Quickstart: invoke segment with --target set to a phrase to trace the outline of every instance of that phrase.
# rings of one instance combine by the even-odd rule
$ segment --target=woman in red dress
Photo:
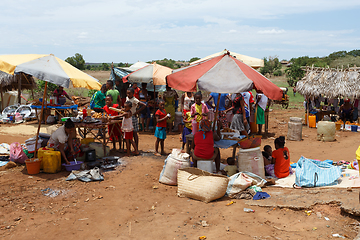
[[[116,151],[116,141],[120,142],[119,143],[119,150],[121,147],[121,141],[120,143],[121,137],[121,127],[120,123],[116,123],[114,124],[108,125],[108,131],[110,140],[113,142],[113,146]],[[112,101],[113,100],[111,95],[107,95],[105,100],[106,104],[103,108],[108,115],[110,116],[109,119],[117,119],[119,114],[115,111],[108,108],[112,107],[115,108],[119,108],[119,105],[117,104],[113,104]]]

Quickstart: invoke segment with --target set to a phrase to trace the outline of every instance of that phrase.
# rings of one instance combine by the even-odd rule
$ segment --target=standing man
[[[119,107],[121,103],[119,91],[113,88],[113,84],[114,85],[112,80],[108,80],[106,84],[107,92],[106,91],[106,96],[109,95],[113,96],[112,97],[112,104],[119,104]]]
[[[137,115],[146,108],[146,104],[138,100],[134,95],[134,89],[132,88],[128,88],[127,93],[126,101],[130,101],[132,104],[131,110],[132,116],[132,121],[134,130],[133,131],[133,135],[135,143],[138,150],[139,141],[138,134],[139,128],[139,124]],[[137,107],[140,106],[139,108]]]
[[[261,135],[262,133],[262,125],[265,124],[265,113],[266,107],[268,103],[268,97],[261,93],[257,93],[256,99],[257,99],[255,106],[257,114],[256,115],[256,122],[258,125],[258,134]]]
[[[115,89],[118,90],[120,97],[120,101],[121,105],[119,105],[123,107],[126,100],[127,92],[128,87],[129,83],[123,83],[122,79],[118,79],[118,77],[115,81]]]

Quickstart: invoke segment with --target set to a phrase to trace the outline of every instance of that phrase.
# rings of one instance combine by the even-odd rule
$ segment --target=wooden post
[[[221,96],[221,93],[218,93],[218,97],[217,101],[215,114],[214,119],[213,127],[213,131],[215,131],[216,121],[219,109],[219,105]]]
[[[3,90],[2,85],[0,86],[1,96],[1,111],[5,110],[4,109],[4,105]]]
[[[45,81],[45,85],[43,97],[41,112],[40,119],[38,123],[38,127],[37,132],[35,146],[35,152],[34,156],[36,159],[37,153],[37,146],[39,134],[42,120],[43,120],[43,116],[44,104],[46,100],[47,85],[47,81]]]
[[[20,106],[21,104],[21,77],[22,73],[19,73],[20,77],[19,75],[18,84],[18,102]]]

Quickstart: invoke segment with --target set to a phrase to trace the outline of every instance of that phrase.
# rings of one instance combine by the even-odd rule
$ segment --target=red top
[[[212,131],[206,132],[205,133],[205,140],[204,137],[204,132],[202,131],[198,131],[200,132],[196,132],[194,136],[194,145],[195,143],[194,153],[196,157],[206,159],[210,159],[213,157],[214,153],[214,146],[213,133]]]
[[[110,114],[111,116],[115,116],[119,115],[119,113],[113,110],[109,109],[109,108],[106,104],[103,108],[107,114]],[[118,104],[114,104],[110,107],[117,108],[118,108],[119,105]]]
[[[138,86],[135,90],[134,88],[134,95],[139,101],[140,99],[140,89]]]
[[[163,112],[164,111],[163,113],[160,109],[156,111],[155,116],[158,116],[160,120],[161,119],[164,118],[167,114],[164,108]],[[167,127],[167,123],[166,118],[165,120],[157,122],[157,125],[155,126],[160,127]]]
[[[279,178],[283,178],[288,176],[289,174],[290,160],[290,156],[289,151],[287,147],[283,147],[285,148],[280,148],[272,152],[272,158],[276,159],[275,160],[275,164],[274,169],[275,175]]]

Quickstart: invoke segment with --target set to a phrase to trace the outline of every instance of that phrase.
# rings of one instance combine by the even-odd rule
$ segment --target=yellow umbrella
[[[47,55],[37,54],[21,54],[17,55],[0,55],[0,70],[7,73],[11,74],[23,72],[45,81],[50,82],[63,87],[68,88],[71,82],[73,87],[79,87],[83,88],[100,90],[101,86],[98,80],[89,75],[74,67],[68,63],[58,58],[51,54]]]
[[[50,82],[54,84],[68,88],[71,82],[74,88],[81,87],[83,88],[100,90],[101,86],[98,80],[81,71],[64,61],[51,54],[47,55],[33,54],[24,54],[20,55],[0,55],[0,70],[10,74],[20,73],[22,72],[28,74],[45,81],[45,85],[39,124],[36,137],[36,142],[35,146],[37,146],[39,132],[42,120],[44,104],[46,100],[47,82]]]

